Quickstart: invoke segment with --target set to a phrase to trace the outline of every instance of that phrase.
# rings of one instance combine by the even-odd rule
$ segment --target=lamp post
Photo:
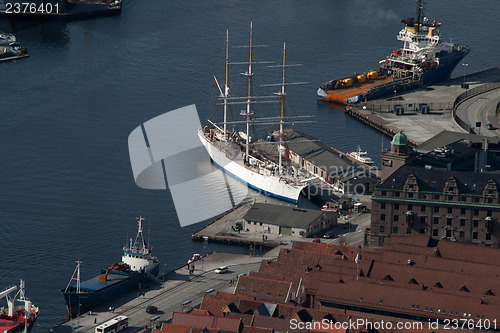
[[[202,263],[202,274],[204,271],[204,259],[205,251],[205,247],[208,242],[208,238],[206,235],[204,238],[203,236],[202,247],[202,259],[201,257]]]
[[[162,280],[162,289],[164,290],[165,277],[166,273],[166,264],[164,264],[163,267],[164,267],[163,271]]]
[[[467,89],[465,85],[466,68],[467,66],[468,68],[468,64],[466,63],[462,63],[463,69],[463,81],[462,88]]]

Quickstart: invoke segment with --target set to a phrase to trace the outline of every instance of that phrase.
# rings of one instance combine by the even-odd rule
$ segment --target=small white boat
[[[352,152],[348,153],[348,155],[361,162],[371,166],[374,162],[371,158],[367,156],[367,152],[361,151],[361,147],[359,145],[358,148],[356,152]]]
[[[3,32],[0,32],[0,45],[9,45],[15,42],[16,42],[16,37],[12,34],[7,33]]]

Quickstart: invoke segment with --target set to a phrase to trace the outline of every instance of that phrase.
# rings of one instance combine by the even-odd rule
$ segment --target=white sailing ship
[[[229,97],[228,75],[229,59],[229,38],[227,32],[226,39],[226,72],[225,83],[222,88],[215,77],[220,94],[220,98],[223,105],[224,119],[221,125],[208,120],[209,124],[198,131],[199,137],[209,154],[212,161],[226,172],[259,192],[284,200],[296,203],[302,190],[307,186],[308,180],[296,167],[290,166],[286,167],[283,162],[283,156],[286,150],[284,140],[282,136],[285,122],[284,110],[285,90],[285,54],[286,47],[283,48],[283,64],[275,67],[283,67],[281,91],[273,96],[265,96],[255,97],[250,95],[253,75],[252,65],[257,63],[252,60],[252,30],[251,25],[249,49],[250,53],[248,62],[239,64],[248,64],[248,71],[242,74],[248,78],[248,95],[244,97]],[[250,135],[250,124],[270,124],[279,122],[279,141],[271,143],[278,145],[278,155],[280,160],[276,163],[253,152],[250,147],[255,144]],[[281,117],[273,117],[253,119],[252,105],[256,103],[271,102],[281,102]],[[245,121],[227,122],[228,104],[241,104],[246,105],[246,109],[241,111],[240,115],[244,117]],[[240,132],[233,130],[229,130],[227,124],[242,123],[246,125],[246,132]]]

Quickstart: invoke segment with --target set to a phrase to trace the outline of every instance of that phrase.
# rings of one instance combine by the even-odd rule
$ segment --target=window
[[[380,216],[380,220],[383,221],[385,221],[385,214],[381,214]]]
[[[400,197],[400,192],[394,192],[394,197]]]
[[[434,217],[433,220],[434,225],[435,224],[439,224],[439,217]]]
[[[493,203],[493,199],[491,198],[489,198],[487,199],[488,203]]]
[[[439,206],[434,206],[434,212],[437,213],[439,212]]]
[[[449,201],[453,200],[453,196],[452,195],[448,195],[448,200],[451,200]]]
[[[486,240],[491,240],[491,233],[486,233]]]
[[[472,235],[473,240],[474,239],[478,239],[478,232],[476,231],[474,231]]]
[[[439,200],[440,199],[440,195],[434,195],[433,198],[435,200]]]
[[[408,211],[412,211],[412,207],[413,208],[411,204],[409,204],[408,207],[407,211],[408,209]]]
[[[479,209],[474,209],[473,213],[475,216],[479,215]]]
[[[387,194],[387,192],[386,191],[382,191],[381,194],[381,196],[386,196]]]
[[[425,234],[426,229],[424,228],[420,228],[419,233],[424,234]]]
[[[466,213],[466,209],[465,208],[461,208],[461,212],[460,213],[461,215],[465,215]]]
[[[450,230],[446,230],[446,237],[451,237],[452,235],[452,231]]]
[[[393,234],[397,234],[398,232],[398,227],[393,227]]]
[[[394,215],[394,217],[393,221],[395,222],[399,221],[399,215]]]
[[[474,200],[474,202],[478,203],[480,200],[480,198],[479,197],[475,197]]]
[[[425,224],[426,222],[426,217],[424,216],[420,216],[420,222],[421,224]]]
[[[461,201],[465,202],[467,198],[465,196],[461,196],[460,198],[460,202]]]
[[[385,226],[380,226],[379,230],[381,231],[379,232],[385,232]]]
[[[395,204],[394,205],[394,210],[399,210],[399,204],[397,203]]]
[[[413,198],[413,193],[408,193],[408,198]]]
[[[421,206],[420,209],[421,212],[425,212],[426,208],[426,206]]]
[[[452,214],[452,207],[448,207],[447,212],[448,214]]]
[[[492,216],[492,210],[487,210],[487,216],[490,217]]]
[[[473,220],[473,227],[478,227],[479,221],[480,220]]]
[[[466,220],[467,219],[460,219],[460,225],[461,227],[465,226]]]
[[[381,203],[381,209],[386,209],[386,203]]]
[[[438,229],[433,229],[433,231],[432,235],[434,236],[438,236]]]
[[[459,234],[459,238],[464,238],[465,236],[465,232],[464,231],[460,231]]]
[[[450,226],[452,225],[452,218],[447,218],[447,225]]]

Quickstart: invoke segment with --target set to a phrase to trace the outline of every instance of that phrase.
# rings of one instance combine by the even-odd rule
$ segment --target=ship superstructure
[[[63,293],[68,311],[71,317],[81,314],[105,302],[134,289],[138,289],[145,288],[149,282],[156,280],[159,272],[159,263],[157,258],[153,256],[144,239],[142,223],[144,219],[143,217],[138,217],[138,231],[135,240],[130,239],[129,243],[123,250],[122,261],[118,263],[114,263],[98,275],[88,280],[81,282],[80,275],[80,269],[81,261],[77,261],[77,266],[66,288],[60,291]]]
[[[32,303],[25,295],[25,281],[20,279],[19,291],[17,286],[12,286],[0,292],[0,298],[5,297],[7,302],[7,308],[2,307],[0,310],[0,325],[3,331],[11,333],[25,332],[29,331],[32,327],[39,314],[39,308]],[[17,291],[14,297],[11,297],[10,294]]]
[[[327,82],[319,88],[317,94],[320,99],[327,101],[346,104],[359,102],[432,84],[448,79],[456,66],[469,52],[469,48],[464,45],[443,41],[440,32],[441,23],[435,20],[431,21],[424,15],[424,0],[417,0],[417,17],[405,17],[402,21],[405,25],[396,38],[404,43],[401,49],[393,50],[391,54],[379,62],[378,69]]]

